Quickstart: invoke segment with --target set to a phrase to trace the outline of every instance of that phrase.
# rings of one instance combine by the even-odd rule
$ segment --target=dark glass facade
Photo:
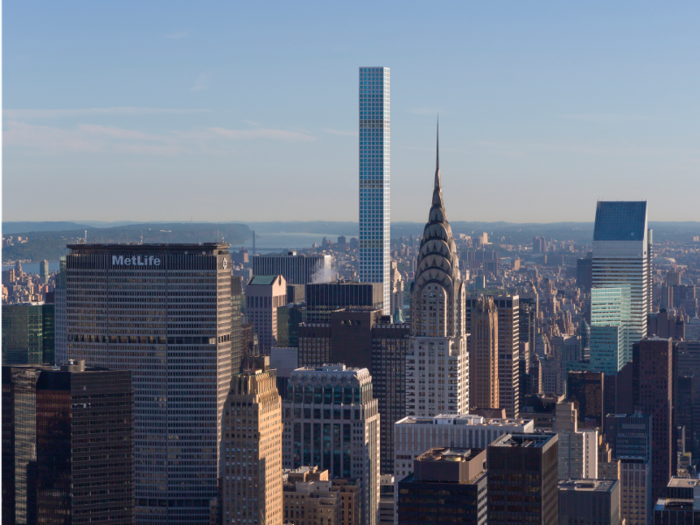
[[[488,477],[489,521],[491,525],[509,525],[515,523],[537,523],[543,525],[557,525],[559,520],[558,503],[558,439],[556,434],[506,434],[495,441],[487,448]]]
[[[3,523],[40,523],[69,525],[83,523],[134,524],[134,402],[130,371],[114,371],[85,367],[79,364],[58,369],[27,367],[3,367]]]
[[[383,305],[383,285],[379,283],[368,283],[346,282],[338,282],[328,283],[306,284],[307,318],[309,322],[325,322],[329,320],[330,312],[350,307],[355,308],[366,308],[371,310],[382,309]]]
[[[25,303],[27,304],[3,305],[2,312],[2,365],[17,365],[28,364],[33,365],[54,364],[54,304],[37,304]]]

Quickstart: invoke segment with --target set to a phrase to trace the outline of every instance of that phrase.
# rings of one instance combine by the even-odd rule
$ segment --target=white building
[[[406,417],[396,422],[394,426],[395,430],[394,453],[394,474],[397,482],[413,472],[413,461],[415,457],[433,447],[485,448],[497,438],[507,433],[534,433],[534,421],[529,419],[490,419],[474,415],[443,414],[433,417]]]
[[[612,288],[628,285],[630,289],[630,309],[629,346],[646,336],[647,318],[651,303],[651,246],[652,242],[651,231],[647,229],[647,201],[629,202],[616,201],[612,202],[598,201],[597,206],[592,251],[592,286],[599,288]]]
[[[579,431],[577,427],[577,411],[572,403],[558,403],[555,410],[555,430],[559,436],[558,455],[559,480],[576,479],[598,479],[598,430]]]
[[[390,243],[390,69],[383,67],[361,67],[359,73],[359,204],[360,281],[371,283],[376,282],[383,283],[383,307],[384,315],[390,315]]]
[[[438,146],[433,196],[428,221],[425,227],[417,259],[415,280],[411,290],[411,328],[408,353],[406,357],[406,414],[412,416],[431,417],[442,413],[467,414],[469,409],[469,359],[467,351],[467,335],[465,329],[465,286],[461,279],[458,256],[450,225],[447,221],[441,186]]]

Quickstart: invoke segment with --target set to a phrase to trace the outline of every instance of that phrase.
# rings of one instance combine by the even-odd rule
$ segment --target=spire
[[[435,189],[441,189],[441,182],[439,162],[439,114],[438,112],[437,123],[437,130],[436,153],[436,163],[435,184]]]

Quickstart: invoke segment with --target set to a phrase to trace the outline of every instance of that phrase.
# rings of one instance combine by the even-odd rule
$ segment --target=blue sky
[[[649,200],[649,220],[700,220],[700,2],[546,2],[542,1],[454,2],[22,2],[15,0],[3,4],[3,220],[193,220],[198,221],[357,220],[357,79],[359,66],[391,67],[392,221],[425,221],[428,212],[434,165],[435,115],[440,111],[442,176],[449,220],[530,222],[593,221],[596,199]]]

